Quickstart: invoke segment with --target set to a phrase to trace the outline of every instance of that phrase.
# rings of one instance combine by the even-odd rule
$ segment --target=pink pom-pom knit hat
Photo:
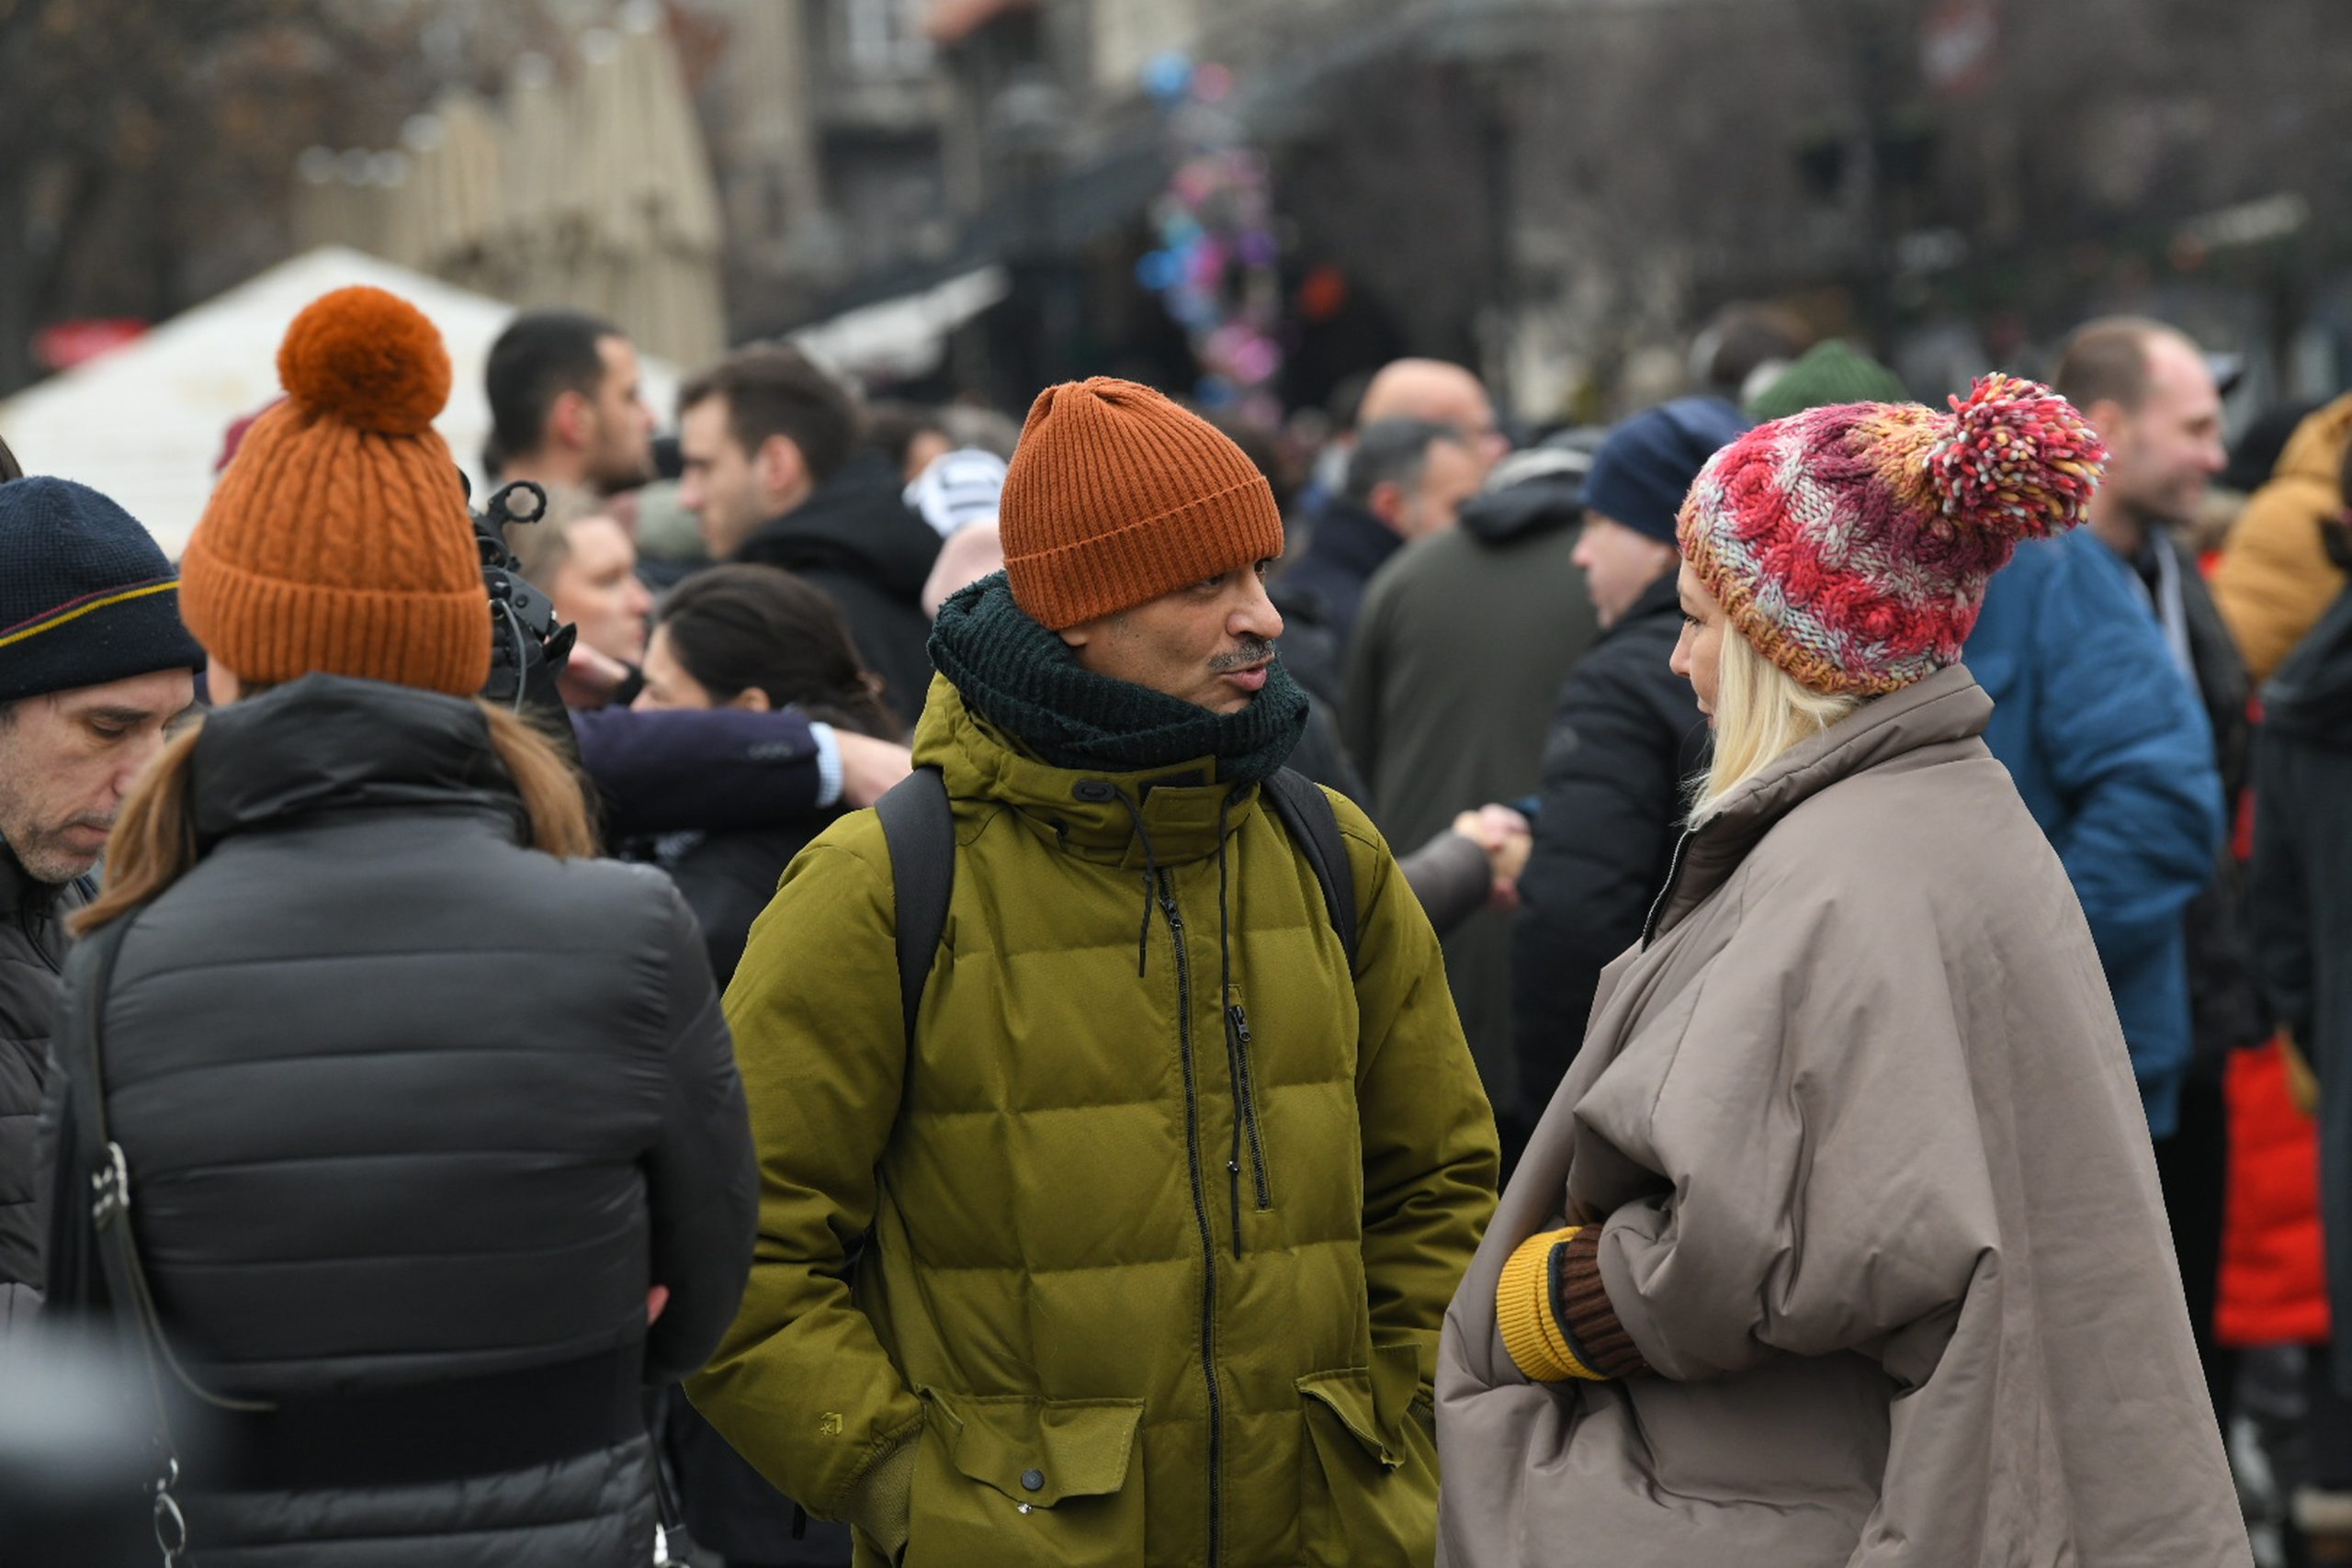
[[[1996,373],[1942,412],[1914,404],[1857,403],[1818,408],[1756,427],[1716,453],[1702,469],[1679,512],[1678,536],[1683,556],[1739,630],[1766,657],[1811,691],[1871,696],[1894,691],[1957,660],[1980,610],[1986,583],[2024,538],[2051,536],[2080,524],[2107,456],[2101,441],[2074,408],[2045,386]]]

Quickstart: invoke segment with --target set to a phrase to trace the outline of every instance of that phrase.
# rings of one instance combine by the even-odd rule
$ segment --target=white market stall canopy
[[[925,376],[936,370],[944,358],[949,334],[967,321],[1009,297],[1012,290],[1010,275],[1003,266],[991,265],[955,276],[921,291],[854,309],[788,334],[788,340],[838,373],[864,378]]]
[[[283,263],[159,326],[119,350],[28,389],[0,405],[0,431],[28,474],[51,474],[79,480],[111,496],[148,527],[167,553],[176,559],[209,498],[224,435],[233,422],[257,412],[281,394],[275,363],[278,344],[296,313],[321,295],[351,284],[379,287],[417,305],[441,331],[454,364],[451,401],[435,425],[481,494],[480,455],[491,423],[483,383],[488,352],[516,308],[352,250],[325,246]],[[641,361],[645,400],[665,423],[673,414],[678,375],[666,363]]]

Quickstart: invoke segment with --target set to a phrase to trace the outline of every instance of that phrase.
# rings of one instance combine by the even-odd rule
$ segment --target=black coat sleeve
[[[788,824],[819,809],[820,782],[816,745],[806,718],[796,708],[763,714],[739,709],[644,712],[609,707],[571,715],[583,768],[605,802],[607,834],[613,839],[692,829],[717,832]]]
[[[2306,833],[2310,803],[2289,741],[2267,734],[2259,743],[2260,784],[2256,791],[2250,883],[2253,946],[2260,960],[2262,983],[2278,1022],[2313,1060],[2320,948],[2314,939],[2314,911],[2309,872],[2317,859]]]
[[[1512,932],[1513,1032],[1521,1114],[1539,1114],[1580,1047],[1600,971],[1637,940],[1682,816],[1685,736],[1675,728],[1676,712],[1619,659],[1578,670],[1566,685],[1546,757],[1532,856],[1519,884],[1522,906]],[[1704,723],[1692,705],[1690,727]]]
[[[648,1383],[669,1382],[700,1368],[734,1316],[749,1273],[756,1224],[757,1177],[746,1105],[729,1031],[705,959],[700,933],[682,899],[664,887],[672,910],[666,960],[669,1037],[667,1097],[659,1142],[647,1156],[646,1183],[650,1213],[652,1280],[671,1291],[669,1304],[649,1332],[644,1357]]]

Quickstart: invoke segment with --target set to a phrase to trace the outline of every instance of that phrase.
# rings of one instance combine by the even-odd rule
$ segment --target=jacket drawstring
[[[1147,976],[1148,935],[1154,910],[1158,871],[1155,850],[1140,808],[1126,794],[1105,785],[1128,813],[1146,856],[1146,866],[1143,878],[1144,892],[1142,916],[1138,934],[1138,978]]]

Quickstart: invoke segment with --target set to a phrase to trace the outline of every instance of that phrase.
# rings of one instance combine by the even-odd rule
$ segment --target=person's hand
[[[842,804],[854,809],[871,807],[882,795],[911,773],[911,754],[908,748],[837,728],[834,731],[842,764]]]
[[[665,1308],[671,1293],[667,1287],[656,1284],[649,1290],[647,1301],[647,1319],[649,1326],[656,1322]]]
[[[628,666],[576,641],[557,683],[559,694],[567,706],[584,710],[605,706],[630,674]]]
[[[1520,907],[1517,884],[1532,852],[1532,827],[1521,813],[1504,806],[1490,804],[1477,810],[1458,814],[1453,829],[1477,843],[1487,857],[1493,880],[1489,906],[1509,913]]]

